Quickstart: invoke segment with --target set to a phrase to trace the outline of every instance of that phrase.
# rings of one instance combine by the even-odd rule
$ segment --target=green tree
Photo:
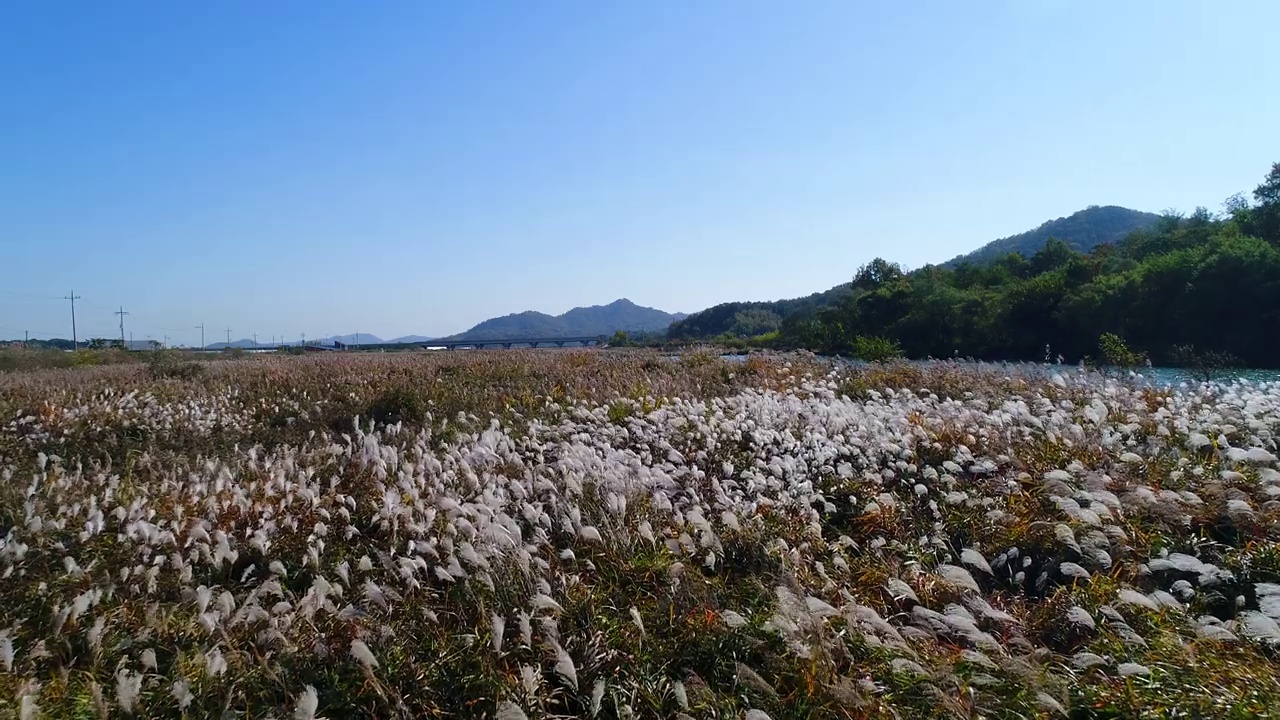
[[[1147,358],[1145,354],[1131,350],[1123,339],[1112,333],[1104,333],[1100,336],[1098,347],[1106,364],[1117,368],[1130,369],[1147,364]]]
[[[1255,190],[1253,194],[1257,206],[1252,209],[1245,229],[1250,234],[1265,240],[1273,245],[1280,245],[1280,163],[1275,163],[1262,183]]]
[[[777,330],[781,325],[782,318],[776,313],[766,308],[753,307],[740,311],[735,314],[733,323],[730,327],[729,334],[738,337],[752,337]]]
[[[1068,245],[1064,242],[1055,238],[1050,238],[1041,249],[1031,258],[1030,263],[1032,273],[1037,275],[1049,272],[1063,266],[1069,262],[1078,254]]]
[[[881,258],[877,257],[867,264],[861,267],[855,275],[853,283],[855,288],[867,291],[873,291],[888,283],[895,281],[904,275],[902,268],[898,264],[889,262]]]

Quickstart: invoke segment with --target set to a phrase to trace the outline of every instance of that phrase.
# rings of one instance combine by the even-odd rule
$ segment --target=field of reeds
[[[755,356],[737,364],[694,352],[676,359],[639,351],[494,351],[262,358],[205,362],[198,372],[169,372],[135,364],[0,374],[0,718],[750,718],[1252,718],[1280,716],[1280,383],[1151,387],[1082,372],[953,365],[841,367],[804,355]]]

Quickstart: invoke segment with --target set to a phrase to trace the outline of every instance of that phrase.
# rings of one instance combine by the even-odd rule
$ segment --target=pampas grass
[[[1261,716],[1280,704],[1280,643],[1280,385],[1242,382],[1174,387],[1036,367],[941,363],[845,367],[805,355],[762,356],[749,373],[733,372],[712,355],[681,363],[643,352],[499,352],[276,358],[210,363],[198,379],[155,378],[128,365],[0,378],[0,716],[222,716],[228,708],[289,709],[295,718],[346,717],[482,716],[937,717],[1167,714]]]

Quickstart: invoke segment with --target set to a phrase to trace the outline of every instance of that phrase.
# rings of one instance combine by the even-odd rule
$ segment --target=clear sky
[[[209,342],[231,335],[450,334],[492,315],[531,309],[553,313],[623,297],[670,311],[695,311],[719,302],[798,296],[843,282],[875,255],[916,268],[1094,204],[1115,204],[1153,211],[1220,205],[1233,192],[1252,190],[1280,155],[1280,95],[1274,84],[1280,2],[1053,0],[857,2],[646,1],[642,2],[11,2],[0,4],[0,337],[69,335],[68,292],[78,293],[80,337],[116,334],[115,308],[124,305],[133,335],[193,344],[206,323]]]

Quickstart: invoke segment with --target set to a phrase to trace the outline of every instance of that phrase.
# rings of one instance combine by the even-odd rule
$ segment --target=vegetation
[[[77,352],[41,347],[25,347],[15,344],[0,348],[0,372],[15,371],[26,371],[51,368],[61,368],[134,362],[138,361],[137,354],[127,352],[116,348],[96,349],[83,349]]]
[[[181,380],[136,364],[0,375],[0,717],[444,717],[969,718],[1274,717],[1280,705],[1280,459],[1280,386],[1242,383],[1158,390],[1075,370],[1066,374],[948,363],[828,367],[807,355],[769,354],[729,365],[714,353],[550,352],[512,350],[495,353],[339,354],[212,361],[195,377]]]
[[[1240,368],[1243,364],[1239,359],[1229,353],[1214,351],[1202,351],[1191,345],[1183,345],[1173,347],[1171,356],[1172,364],[1190,371],[1199,379],[1203,381],[1209,381],[1219,376],[1228,370]]]
[[[1159,221],[1160,216],[1116,206],[1092,206],[1069,216],[1046,222],[1036,229],[991,242],[975,251],[958,257],[945,264],[952,267],[962,264],[982,265],[996,262],[1013,252],[1030,258],[1051,239],[1061,240],[1078,252],[1087,253],[1099,245],[1116,244],[1133,232],[1150,228]]]
[[[673,339],[713,338],[734,328],[742,312],[772,312],[781,318],[779,344],[831,354],[852,354],[857,336],[877,336],[895,340],[908,357],[966,357],[1015,360],[1040,359],[1046,345],[1072,363],[1094,354],[1104,333],[1124,338],[1135,353],[1146,353],[1154,364],[1187,363],[1188,357],[1177,349],[1188,345],[1254,367],[1280,367],[1273,339],[1280,336],[1280,167],[1278,163],[1253,194],[1253,203],[1235,197],[1219,217],[1201,208],[1188,217],[1167,213],[1149,228],[1135,231],[1116,244],[1102,243],[1083,253],[1054,238],[1028,257],[1013,252],[989,264],[961,263],[952,267],[929,266],[910,273],[879,258],[860,270],[851,284],[808,299],[777,304],[727,304],[694,315],[672,326]]]
[[[880,337],[856,336],[853,342],[853,356],[858,359],[870,362],[885,362],[902,357],[902,350],[895,341]]]
[[[199,362],[185,358],[191,355],[169,350],[159,350],[146,353],[145,357],[151,377],[158,379],[194,380],[202,375],[205,367]]]
[[[1123,339],[1112,333],[1103,333],[1099,340],[1099,349],[1106,365],[1113,367],[1127,370],[1137,368],[1148,364],[1148,359],[1144,353],[1132,351]]]
[[[766,302],[733,302],[721,304],[694,314],[672,325],[669,334],[673,340],[692,340],[716,338],[748,338],[779,329],[786,317],[810,315],[820,309],[845,302],[854,290],[852,282],[801,298]],[[1150,226],[1159,216],[1115,207],[1098,208],[1094,207],[1045,224],[1035,230],[991,243],[970,255],[950,261],[947,265],[958,264],[961,260],[979,265],[995,261],[1013,251],[1029,257],[1041,248],[1051,238],[1062,239],[1075,248],[1087,251],[1100,243],[1117,241],[1134,230]]]

